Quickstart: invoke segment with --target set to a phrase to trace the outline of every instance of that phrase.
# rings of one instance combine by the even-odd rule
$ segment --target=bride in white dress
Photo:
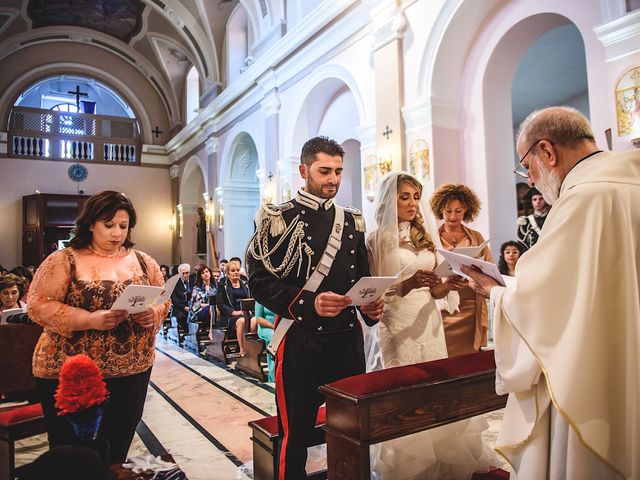
[[[376,215],[377,229],[370,234],[367,240],[372,274],[379,276],[394,275],[405,267],[401,281],[389,289],[385,295],[385,310],[378,326],[379,344],[384,368],[418,363],[448,357],[440,309],[436,305],[435,299],[443,298],[450,292],[458,290],[463,286],[460,277],[450,277],[443,283],[432,270],[444,259],[434,251],[440,235],[429,235],[437,230],[429,209],[421,207],[422,185],[412,176],[403,172],[390,172],[382,180]],[[471,419],[374,445],[371,452],[372,480],[446,479],[469,479],[474,472],[486,471],[500,463],[491,448],[482,441],[481,435],[488,425],[481,419]]]

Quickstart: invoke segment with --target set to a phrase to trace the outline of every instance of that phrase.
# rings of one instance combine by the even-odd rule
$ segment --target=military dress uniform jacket
[[[345,222],[341,237],[342,243],[328,275],[321,283],[316,292],[310,292],[302,289],[324,252],[334,219],[335,209],[332,199],[321,199],[301,190],[294,200],[278,205],[264,205],[256,219],[256,231],[247,252],[247,262],[250,274],[249,283],[254,299],[281,317],[290,318],[306,330],[322,334],[337,331],[359,328],[355,307],[348,307],[335,317],[320,317],[314,310],[314,300],[317,294],[328,291],[344,295],[360,277],[370,275],[367,253],[364,238],[364,222],[359,211],[345,208]],[[363,314],[365,322],[374,324]]]

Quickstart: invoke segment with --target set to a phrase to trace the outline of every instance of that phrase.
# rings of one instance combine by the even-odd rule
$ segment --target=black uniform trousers
[[[281,447],[279,458],[279,480],[295,480],[306,479],[305,467],[307,456],[307,446],[313,434],[318,409],[324,402],[324,398],[318,391],[319,386],[350,376],[364,373],[365,365],[362,330],[358,321],[353,329],[323,333],[310,331],[296,324],[292,325],[278,349],[276,357],[276,397]]]
[[[110,443],[110,463],[121,463],[125,461],[137,426],[142,417],[151,372],[150,368],[146,371],[133,375],[104,379],[109,393],[104,414],[98,434]],[[36,378],[36,384],[43,410],[48,436],[50,448],[65,445],[81,444],[67,419],[63,416],[57,416],[54,395],[59,383],[58,379],[48,379]]]

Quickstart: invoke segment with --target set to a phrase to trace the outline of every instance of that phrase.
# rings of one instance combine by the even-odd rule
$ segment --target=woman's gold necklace
[[[448,242],[450,243],[455,247],[462,239],[461,237],[460,240],[457,240],[453,233],[454,232],[446,231],[445,229],[445,231],[451,240]],[[464,236],[464,232],[461,232],[463,235]]]
[[[118,256],[122,252],[124,248],[122,247],[117,251],[113,253],[109,254],[102,253],[97,251],[89,245],[88,244],[88,249],[92,252],[98,256],[108,258],[112,258]]]

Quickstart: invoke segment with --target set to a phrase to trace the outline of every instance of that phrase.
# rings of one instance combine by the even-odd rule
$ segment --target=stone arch
[[[260,197],[258,180],[256,173],[260,165],[256,143],[251,135],[245,131],[239,131],[234,135],[228,135],[231,140],[225,148],[222,155],[223,167],[221,174],[222,184],[216,188],[216,203],[218,207],[218,225],[223,233],[223,250],[222,255],[228,258],[234,256],[244,258],[245,248],[253,233],[253,218],[260,204]],[[222,217],[224,224],[220,225]]]
[[[180,233],[178,245],[179,253],[182,260],[194,265],[201,262],[203,258],[196,255],[196,238],[198,214],[198,208],[205,208],[205,201],[203,195],[207,191],[206,170],[201,159],[194,155],[189,158],[185,163],[180,180],[179,195],[179,209],[178,213],[179,233]]]
[[[3,128],[7,130],[10,109],[22,91],[30,85],[49,77],[64,74],[76,74],[91,77],[104,83],[116,91],[132,108],[140,125],[140,132],[143,143],[152,143],[151,121],[144,106],[135,93],[129,87],[125,81],[107,71],[83,64],[65,62],[45,65],[32,69],[16,78],[0,97],[0,111],[7,112],[7,116],[3,119]]]
[[[517,205],[512,173],[514,145],[511,104],[511,83],[517,67],[531,44],[547,31],[570,22],[576,25],[584,41],[589,89],[604,91],[606,83],[605,73],[589,65],[604,65],[604,52],[592,28],[602,22],[600,3],[595,1],[587,5],[576,5],[548,0],[532,3],[519,3],[491,0],[480,5],[470,0],[452,0],[445,4],[442,13],[443,28],[428,40],[421,68],[419,93],[428,100],[433,142],[434,180],[436,185],[450,181],[466,183],[476,191],[485,205],[476,223],[478,228],[493,239],[496,247],[503,241],[513,237]],[[603,102],[596,105],[592,95],[589,106],[593,117],[605,125],[608,113]],[[593,128],[601,134],[605,127],[598,128],[597,121]]]

